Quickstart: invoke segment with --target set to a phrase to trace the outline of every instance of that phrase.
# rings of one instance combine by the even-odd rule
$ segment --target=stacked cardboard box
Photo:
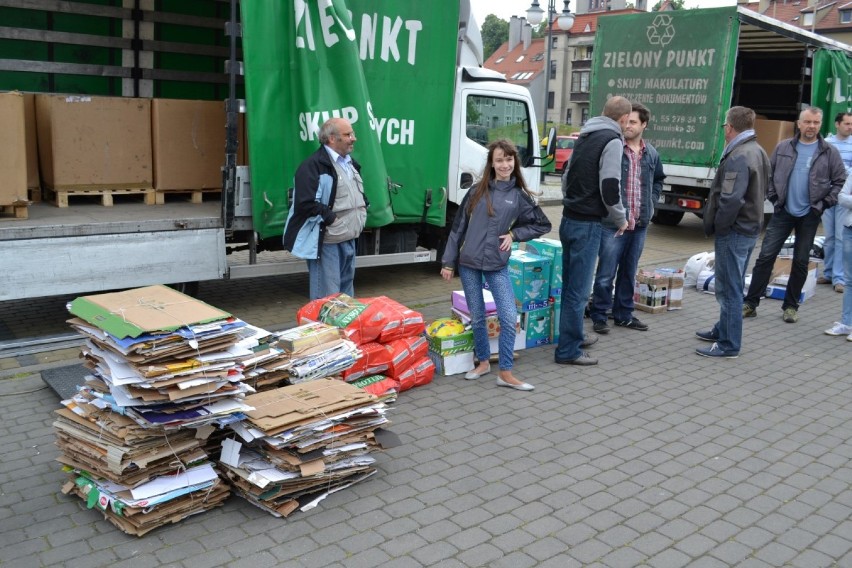
[[[562,241],[546,238],[537,238],[526,243],[526,251],[549,259],[551,263],[549,286],[549,301],[551,306],[550,341],[555,344],[558,340],[562,300],[561,296],[563,283]]]
[[[550,301],[550,289],[552,266],[550,258],[520,250],[512,251],[508,265],[508,271],[513,287],[516,303],[520,317],[520,327],[527,348],[551,343],[551,321],[552,307]]]
[[[77,495],[91,507],[98,507],[108,520],[127,533],[140,536],[156,528],[220,505],[230,491],[208,459],[208,440],[215,424],[227,423],[235,414],[253,409],[243,399],[253,390],[244,383],[237,359],[241,351],[239,332],[247,325],[227,313],[163,286],[153,286],[129,291],[76,298],[69,306],[71,326],[86,338],[83,354],[85,364],[92,372],[76,396],[64,401],[55,423],[61,462],[71,474],[62,491]]]
[[[786,287],[792,267],[792,256],[779,256],[774,263],[770,281],[765,294],[767,298],[783,300],[786,293]],[[799,300],[802,303],[813,296],[816,291],[816,284],[819,260],[815,259],[810,259],[808,265],[808,270],[806,278]]]
[[[666,311],[667,307],[668,285],[669,281],[668,277],[651,271],[640,270],[637,274],[634,289],[634,304],[636,309],[650,313],[661,313]]]
[[[28,180],[25,108],[25,98],[21,93],[11,92],[9,93],[0,93],[0,139],[3,149],[0,153],[0,170],[3,180],[0,184],[0,208],[15,206],[26,206],[28,194],[27,190]]]
[[[276,516],[287,516],[297,510],[305,511],[314,507],[328,495],[364,480],[377,472],[370,451],[394,445],[391,434],[381,429],[390,423],[385,416],[387,407],[373,395],[357,387],[338,380],[327,378],[251,395],[245,400],[255,409],[246,413],[247,419],[229,425],[239,438],[224,440],[220,462],[236,493],[262,509]]]

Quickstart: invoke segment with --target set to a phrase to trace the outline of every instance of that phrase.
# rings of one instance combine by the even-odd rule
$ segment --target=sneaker
[[[783,313],[782,318],[784,322],[789,323],[796,323],[798,319],[797,310],[794,308],[786,308]]]
[[[748,304],[743,304],[742,316],[743,318],[750,317],[757,317],[756,308]]]
[[[738,352],[725,352],[714,342],[711,347],[707,348],[699,348],[695,351],[698,355],[706,357],[715,358],[737,358],[739,354]]]
[[[591,346],[598,342],[599,338],[596,336],[588,336],[584,335],[583,341],[581,343],[581,348],[586,348]],[[852,332],[852,330],[849,331]]]
[[[696,331],[695,336],[699,339],[710,342],[715,342],[719,339],[718,335],[714,333],[713,329],[706,331]]]
[[[831,284],[831,279],[824,276],[819,276],[817,279],[817,284]]]
[[[852,334],[851,334],[847,336],[847,341],[848,341],[852,342]]]
[[[825,335],[835,336],[848,335],[852,334],[852,326],[848,326],[843,324],[839,322],[835,322],[832,328],[824,331]]]
[[[555,363],[562,365],[578,365],[583,366],[596,365],[598,364],[598,360],[590,356],[587,352],[583,351],[579,357],[575,359],[569,360],[565,360],[555,359]]]
[[[647,324],[645,324],[636,318],[635,317],[628,320],[623,321],[615,320],[615,325],[620,327],[624,327],[641,331],[647,331],[649,328]]]
[[[608,334],[611,328],[607,325],[606,321],[595,321],[593,324],[593,329],[596,333],[601,334]]]
[[[844,293],[845,289],[845,287],[843,283],[839,283],[834,285],[834,288],[835,292],[840,293]]]

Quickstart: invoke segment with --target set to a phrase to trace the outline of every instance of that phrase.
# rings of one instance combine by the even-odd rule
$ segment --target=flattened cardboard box
[[[220,101],[179,100],[171,99],[153,99],[151,110],[154,186],[158,190],[184,190],[222,188],[222,167],[225,163],[225,148],[226,124],[225,103]]]
[[[25,134],[25,101],[22,93],[13,92],[0,94],[0,154],[0,206],[10,205],[18,202],[27,200],[27,170]]]
[[[44,186],[56,190],[66,190],[86,188],[120,189],[151,188],[153,183],[150,99],[111,97],[36,95],[36,116],[39,157]]]
[[[136,337],[144,333],[164,331],[173,331],[184,326],[210,322],[230,318],[230,314],[196,299],[161,285],[156,285],[119,292],[80,297],[72,301],[69,308],[70,313],[81,318],[119,338]]]

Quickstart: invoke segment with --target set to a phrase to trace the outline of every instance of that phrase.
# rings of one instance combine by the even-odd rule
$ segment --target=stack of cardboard
[[[243,399],[254,390],[243,383],[237,358],[250,350],[240,344],[240,333],[247,325],[227,313],[163,286],[153,286],[130,291],[77,298],[69,304],[69,311],[77,317],[68,322],[87,338],[83,351],[85,363],[92,372],[76,396],[64,401],[55,424],[61,461],[72,476],[62,491],[82,497],[90,507],[100,507],[107,519],[126,532],[140,536],[158,527],[220,505],[230,492],[208,460],[205,442],[216,425],[239,419],[252,408]]]
[[[248,412],[245,421],[228,425],[238,437],[224,441],[220,462],[235,491],[250,502],[276,516],[287,516],[297,510],[308,510],[328,495],[367,478],[376,472],[370,450],[392,445],[381,438],[392,434],[379,429],[389,424],[385,416],[386,406],[373,395],[342,381],[326,378],[251,395],[246,401],[256,409]]]
[[[638,310],[653,314],[682,309],[683,292],[685,276],[684,270],[672,268],[659,268],[652,270],[641,270],[637,273],[634,285],[634,306]]]
[[[551,308],[550,335],[550,343],[557,343],[559,335],[559,328],[562,300],[561,296],[563,284],[563,264],[562,259],[563,253],[561,241],[547,238],[537,238],[526,243],[525,250],[529,253],[550,259],[549,288],[548,297]],[[529,328],[529,322],[525,322],[524,329]]]

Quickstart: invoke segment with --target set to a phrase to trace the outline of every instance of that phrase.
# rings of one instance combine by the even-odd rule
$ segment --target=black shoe
[[[599,337],[595,336],[585,336],[585,334],[582,343],[581,341],[581,346],[582,348],[586,348],[591,346],[598,342]]]
[[[587,352],[583,351],[579,357],[575,359],[569,360],[563,360],[555,359],[555,363],[562,365],[579,365],[583,366],[594,365],[598,364],[598,360],[591,357]]]
[[[596,333],[601,334],[608,334],[611,328],[607,325],[606,321],[595,321],[593,324],[593,329]]]
[[[615,320],[615,325],[620,327],[624,327],[641,331],[647,331],[650,327],[634,317],[629,320],[623,321]]]

